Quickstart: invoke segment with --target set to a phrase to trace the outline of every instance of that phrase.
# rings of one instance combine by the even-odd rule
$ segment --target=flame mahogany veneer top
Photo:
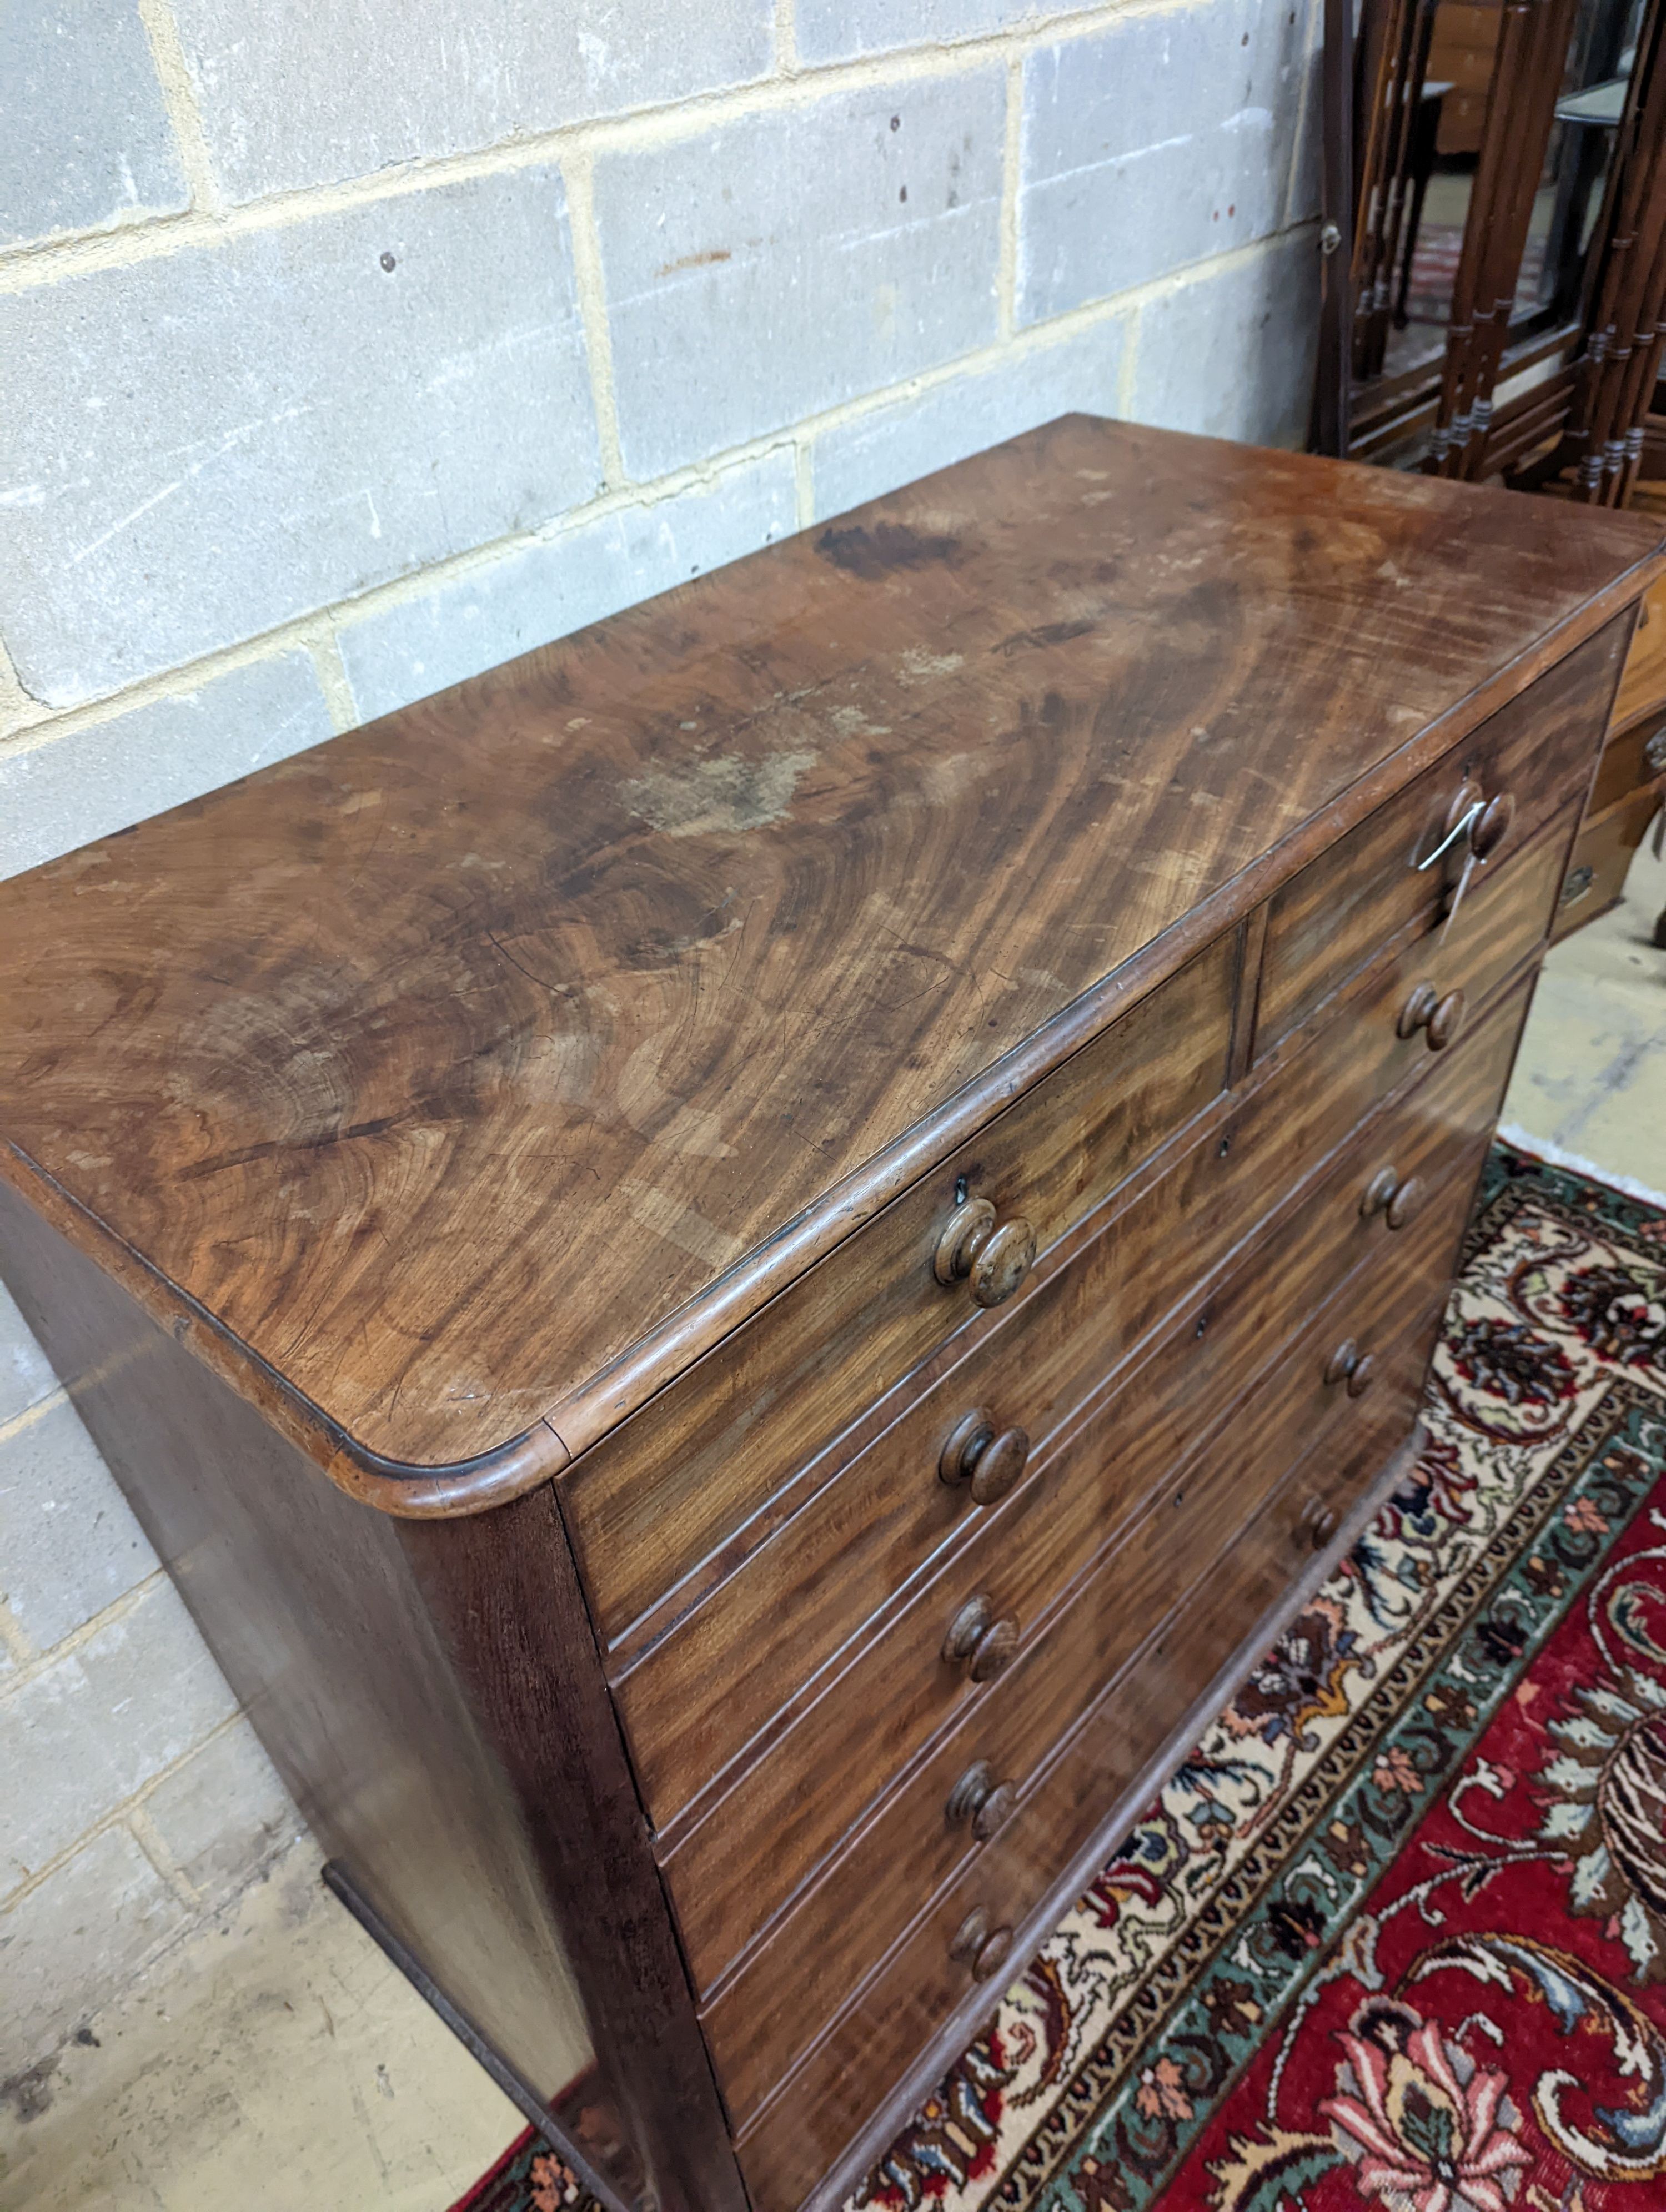
[[[0,1169],[348,1486],[404,1511],[465,1510],[556,1470],[1005,1102],[1633,596],[1659,568],[1660,528],[1645,519],[1073,416],[0,887]]]

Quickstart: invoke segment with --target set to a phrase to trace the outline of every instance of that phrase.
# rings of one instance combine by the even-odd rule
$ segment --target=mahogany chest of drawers
[[[531,2103],[565,2093],[599,2190],[690,2212],[834,2203],[1018,1972],[1196,1723],[1356,1526],[1408,1446],[1446,1285],[1560,888],[1639,595],[1663,571],[1657,526],[1642,520],[1074,417],[0,888],[0,1265],[358,1906],[416,1960]]]

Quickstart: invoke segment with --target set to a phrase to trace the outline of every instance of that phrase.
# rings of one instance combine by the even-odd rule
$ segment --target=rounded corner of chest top
[[[337,1429],[325,1437],[307,1440],[307,1451],[334,1485],[353,1499],[396,1518],[431,1520],[467,1517],[514,1501],[550,1480],[570,1463],[571,1455],[548,1424],[539,1420],[522,1434],[471,1459],[448,1463],[406,1462],[379,1455]]]

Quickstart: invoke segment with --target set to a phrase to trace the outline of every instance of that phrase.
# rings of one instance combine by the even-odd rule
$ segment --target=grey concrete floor
[[[48,2100],[34,2118],[0,2112],[0,2206],[9,2212],[442,2212],[518,2132],[518,2115],[317,1882],[317,1853],[305,1841],[213,1931],[166,1958],[126,1998],[93,2022],[97,2044],[71,2046],[46,2084]],[[1541,982],[1504,1118],[1603,1168],[1666,1193],[1666,957],[1649,943],[1653,917],[1666,902],[1666,868],[1640,856],[1624,904],[1553,952]]]
[[[70,2045],[44,2087],[45,2107],[31,2118],[0,2111],[0,2205],[7,2212],[444,2212],[520,2130],[520,2116],[320,1883],[317,1849],[306,1838],[223,1921],[164,1958],[127,1996],[91,2022],[96,2045]]]
[[[1638,1181],[1666,1194],[1666,954],[1651,943],[1654,919],[1666,905],[1666,866],[1644,850],[1633,864],[1623,903],[1552,951],[1542,974],[1502,1119],[1584,1158],[1600,1168]]]

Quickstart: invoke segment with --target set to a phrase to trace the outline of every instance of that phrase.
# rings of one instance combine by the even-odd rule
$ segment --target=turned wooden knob
[[[1413,1176],[1400,1182],[1389,1198],[1384,1210],[1385,1224],[1390,1231],[1397,1231],[1408,1224],[1420,1208],[1426,1192],[1426,1186],[1421,1178]]]
[[[1339,1524],[1339,1517],[1335,1510],[1316,1498],[1310,1500],[1304,1510],[1298,1533],[1298,1540],[1306,1540],[1315,1552],[1322,1551],[1335,1535]]]
[[[1477,860],[1485,862],[1504,841],[1512,823],[1515,809],[1514,797],[1506,793],[1500,793],[1487,802],[1471,826],[1468,841],[1471,851]]]
[[[1463,1024],[1466,1001],[1462,990],[1454,990],[1440,999],[1430,1015],[1426,1028],[1426,1036],[1430,1051],[1442,1051],[1456,1039]]]
[[[1389,1230],[1397,1230],[1408,1224],[1420,1206],[1426,1188],[1421,1179],[1414,1176],[1402,1180],[1391,1164],[1377,1170],[1366,1185],[1360,1200],[1359,1212],[1367,1219],[1381,1212]]]
[[[973,1199],[957,1207],[939,1240],[933,1262],[936,1279],[946,1285],[965,1281],[977,1304],[988,1309],[1006,1301],[1017,1291],[1026,1277],[1036,1256],[1035,1232],[1030,1223],[1018,1216],[999,1224],[994,1206],[986,1199]]]
[[[970,1971],[975,1979],[981,1981],[988,1979],[1005,1964],[1011,1952],[1013,1940],[1013,1929],[1004,1924],[994,1928],[979,1948],[970,1961]]]
[[[1465,1000],[1462,990],[1455,990],[1441,997],[1433,984],[1426,981],[1415,986],[1402,1009],[1396,1024],[1397,1036],[1408,1040],[1421,1028],[1431,1051],[1442,1051],[1457,1036],[1464,1018]]]
[[[991,1917],[987,1907],[980,1905],[973,1908],[962,1921],[949,1945],[949,1954],[952,1960],[968,1964],[991,1931]]]
[[[1459,830],[1465,817],[1483,803],[1484,795],[1481,785],[1467,774],[1449,805],[1443,827],[1448,840]]]
[[[1018,1787],[1012,1782],[996,1784],[989,1761],[979,1760],[964,1773],[956,1784],[945,1804],[945,1816],[952,1826],[970,1821],[974,1838],[981,1843],[988,1841],[1012,1814],[1018,1804]]]
[[[1385,1209],[1398,1188],[1398,1176],[1391,1164],[1377,1170],[1368,1182],[1360,1199],[1359,1212],[1364,1218],[1370,1218]]]
[[[1396,1033],[1402,1039],[1408,1039],[1426,1024],[1438,1000],[1438,994],[1432,982],[1423,981],[1415,987],[1403,1005],[1396,1021]]]
[[[1369,1353],[1361,1353],[1353,1339],[1343,1340],[1330,1357],[1323,1370],[1323,1380],[1329,1385],[1345,1381],[1349,1396],[1357,1398],[1369,1388],[1376,1372],[1374,1357]]]
[[[991,1927],[988,1910],[982,1905],[975,1907],[964,1919],[950,1945],[950,1958],[969,1966],[975,1978],[983,1980],[998,1970],[1010,1954],[1014,1933],[1010,1926]]]
[[[965,1413],[955,1425],[944,1445],[939,1462],[939,1480],[949,1485],[969,1483],[973,1503],[985,1506],[1004,1497],[1018,1482],[1027,1462],[1030,1442],[1026,1431],[1015,1427],[997,1432],[993,1414],[981,1407]]]
[[[950,1623],[942,1649],[942,1656],[950,1664],[964,1665],[970,1680],[982,1684],[1004,1670],[1016,1654],[1019,1633],[1018,1621],[1012,1617],[994,1618],[992,1602],[986,1593],[978,1593],[960,1607]]]

